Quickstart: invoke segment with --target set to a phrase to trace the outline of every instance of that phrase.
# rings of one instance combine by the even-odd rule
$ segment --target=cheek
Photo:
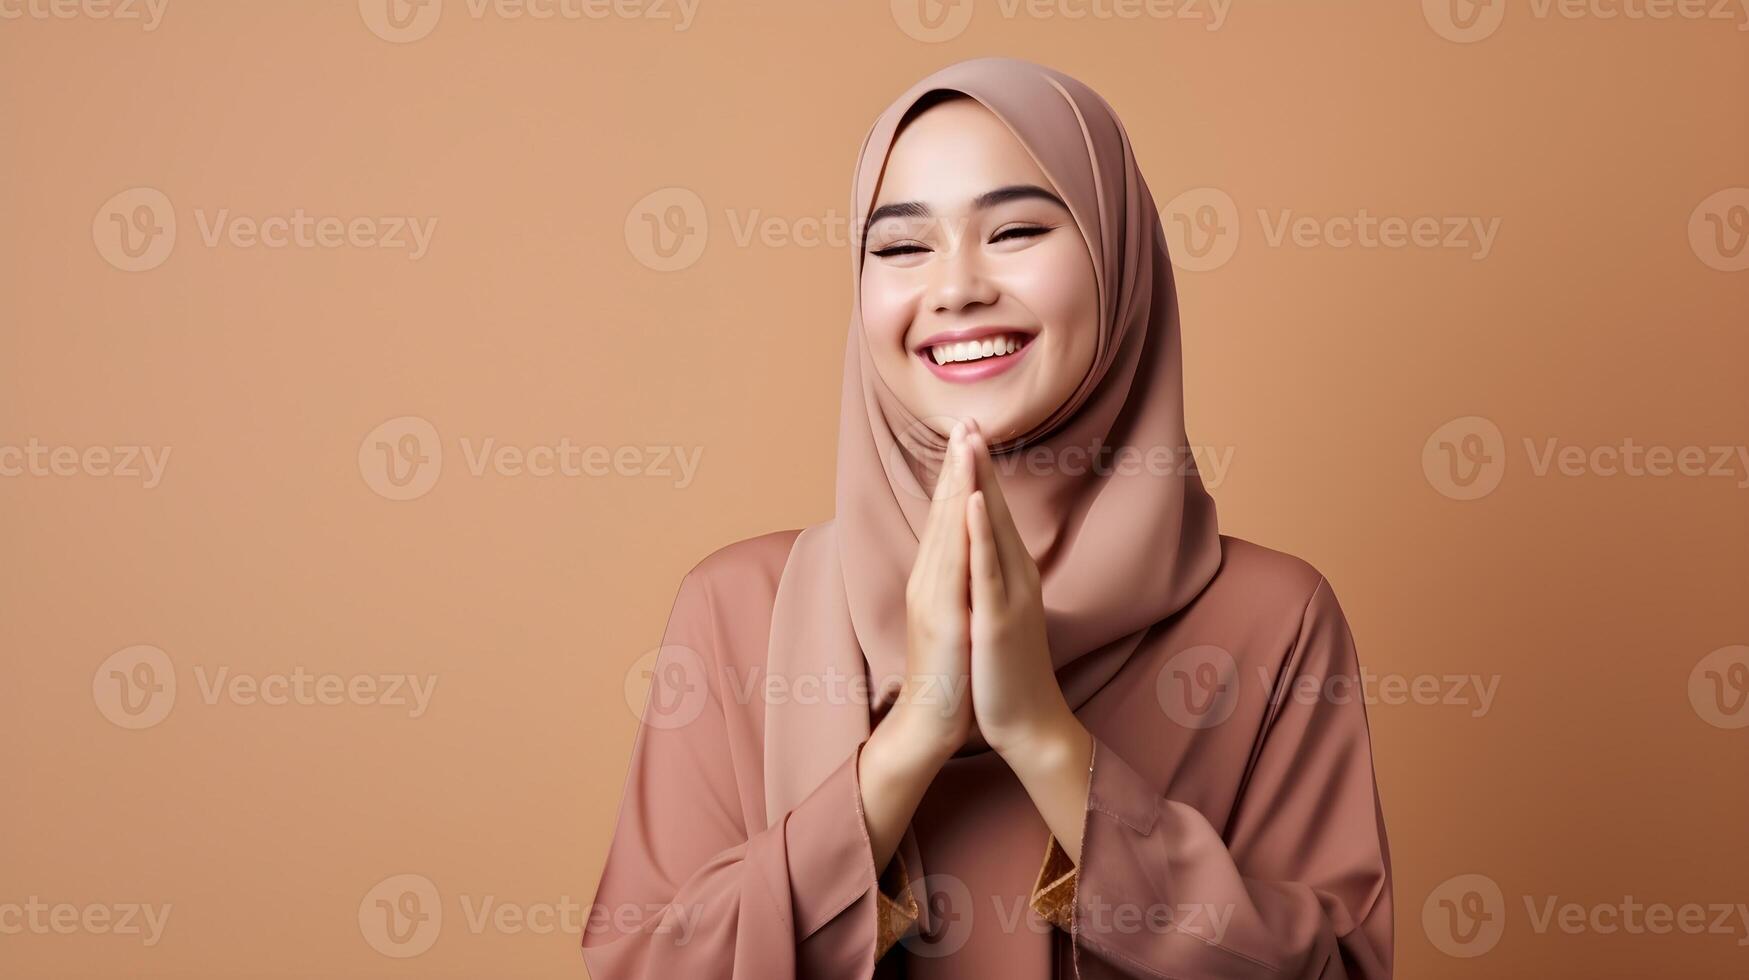
[[[876,360],[890,362],[905,355],[905,338],[913,315],[915,291],[902,276],[878,267],[867,266],[861,280],[861,312],[864,329]]]
[[[1008,283],[1013,295],[1033,313],[1070,369],[1084,368],[1096,341],[1098,306],[1097,287],[1085,248],[1079,240],[1063,235],[1060,241],[1019,254]]]

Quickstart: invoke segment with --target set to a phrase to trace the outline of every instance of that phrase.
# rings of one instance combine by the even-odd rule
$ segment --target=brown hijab
[[[981,58],[952,64],[918,81],[881,114],[865,137],[853,183],[853,228],[864,228],[884,163],[906,111],[932,90],[958,92],[976,99],[1012,129],[1067,204],[1091,254],[1100,296],[1099,336],[1092,367],[1071,398],[1034,430],[991,448],[1015,522],[1040,570],[1050,650],[1071,709],[1080,707],[1125,664],[1150,627],[1188,605],[1214,576],[1221,559],[1215,508],[1189,455],[1184,421],[1178,312],[1172,272],[1159,216],[1126,134],[1112,107],[1083,83],[1049,68],[1012,58]],[[768,704],[764,747],[766,811],[775,821],[802,800],[868,735],[895,695],[907,661],[905,592],[947,441],[897,400],[875,370],[860,314],[862,255],[859,234],[852,260],[854,299],[845,360],[837,460],[835,517],[801,531],[784,566],[773,610],[767,668],[793,695]],[[900,848],[915,881],[921,873],[921,858],[909,833]],[[868,700],[831,694],[864,677],[874,692]]]

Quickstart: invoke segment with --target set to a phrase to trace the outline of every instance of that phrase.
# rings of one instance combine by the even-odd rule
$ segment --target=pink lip
[[[948,331],[934,335],[916,349],[916,354],[936,377],[946,381],[961,383],[981,381],[1000,374],[1015,366],[1027,353],[1034,338],[1034,334],[1013,328],[983,327]],[[928,352],[929,347],[942,343],[973,340],[1003,334],[1018,334],[1022,339],[1021,346],[1011,354],[983,358],[975,361],[938,364]]]

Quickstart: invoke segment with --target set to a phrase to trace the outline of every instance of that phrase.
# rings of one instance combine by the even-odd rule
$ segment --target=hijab
[[[1111,106],[1088,86],[1058,71],[1020,59],[990,57],[957,62],[916,82],[882,112],[865,135],[852,183],[852,227],[864,230],[885,161],[908,111],[931,92],[957,93],[975,99],[1009,127],[1065,201],[1091,256],[1099,293],[1098,339],[1091,368],[1071,397],[1031,430],[990,448],[1017,530],[1039,567],[1049,649],[1070,708],[1079,709],[1139,650],[1151,627],[1187,606],[1213,578],[1222,558],[1215,509],[1191,457],[1185,430],[1178,306],[1161,219],[1123,127]],[[767,706],[764,746],[766,811],[773,824],[809,795],[867,736],[890,706],[905,672],[907,635],[905,592],[948,440],[897,399],[877,373],[861,317],[862,236],[857,234],[852,251],[853,300],[844,360],[833,517],[797,534],[777,587],[767,654],[768,676],[790,682]],[[924,873],[910,833],[900,847],[913,881]]]

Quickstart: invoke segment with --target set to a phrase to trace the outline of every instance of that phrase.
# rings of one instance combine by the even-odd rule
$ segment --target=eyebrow
[[[1068,207],[1057,195],[1044,188],[1028,183],[1001,187],[984,193],[975,198],[972,205],[974,210],[982,210],[1015,200],[1028,199],[1042,199],[1053,203],[1067,211]],[[904,217],[917,218],[930,216],[933,212],[926,204],[912,201],[883,205],[872,212],[867,221],[867,226],[872,226],[881,220],[891,217]]]

